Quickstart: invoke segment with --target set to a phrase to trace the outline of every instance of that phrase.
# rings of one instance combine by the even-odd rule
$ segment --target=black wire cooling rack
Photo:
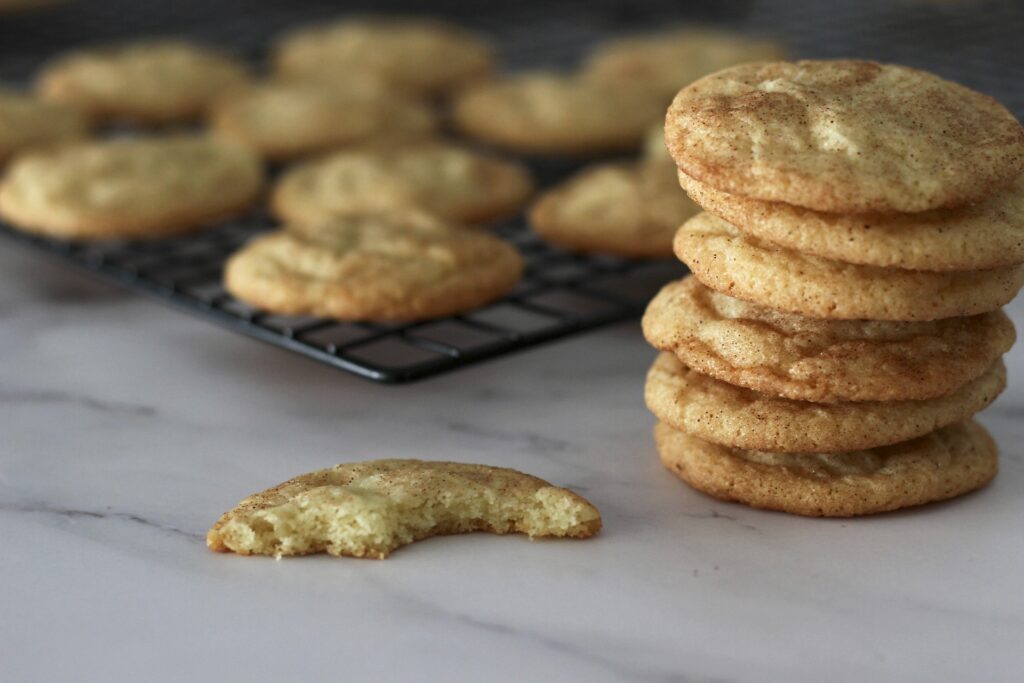
[[[516,245],[527,262],[526,272],[517,289],[500,301],[468,313],[420,323],[398,324],[345,323],[327,319],[273,315],[251,308],[226,293],[221,283],[222,266],[227,257],[254,235],[273,227],[265,216],[254,214],[203,233],[170,240],[97,245],[48,240],[0,226],[0,231],[15,240],[59,256],[118,283],[175,305],[231,329],[380,382],[403,382],[418,379],[520,349],[636,316],[660,285],[683,272],[680,264],[631,262],[613,258],[580,256],[551,249],[516,222],[495,228],[494,232]]]
[[[274,227],[268,216],[255,212],[208,231],[170,240],[95,245],[54,241],[21,233],[0,224],[0,234],[244,334],[377,381],[396,383],[424,378],[486,359],[638,316],[659,285],[686,272],[681,264],[633,262],[609,257],[574,255],[546,245],[528,230],[522,217],[492,229],[518,247],[528,264],[522,283],[509,296],[482,309],[438,320],[408,324],[345,323],[317,318],[279,316],[256,311],[228,295],[220,283],[225,258],[253,236]],[[498,43],[504,64],[513,67],[569,67],[590,44],[620,32],[657,28],[669,22],[714,22],[778,36],[791,46],[795,56],[873,58],[925,67],[996,96],[1021,115],[1024,104],[1024,52],[1014,48],[1024,29],[1024,8],[1013,0],[964,2],[819,0],[652,2],[518,2],[481,5],[453,0],[435,0],[429,9],[489,34]],[[424,11],[420,5],[382,0],[371,3],[277,2],[254,0],[181,0],[171,3],[130,0],[93,0],[0,19],[0,81],[22,82],[48,57],[76,45],[150,35],[182,35],[231,48],[259,63],[270,39],[284,28],[337,15],[339,11]],[[584,164],[579,160],[529,161],[541,187],[549,186]]]

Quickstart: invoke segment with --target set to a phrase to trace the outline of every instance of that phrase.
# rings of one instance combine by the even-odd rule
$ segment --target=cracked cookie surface
[[[65,239],[118,239],[156,238],[193,231],[243,211],[255,201],[262,185],[263,169],[256,155],[241,146],[200,136],[176,135],[170,136],[127,138],[74,144],[56,149],[25,154],[10,165],[0,188],[0,215],[24,231]]]
[[[517,211],[533,191],[533,182],[527,170],[520,164],[495,158],[453,145],[427,144],[398,149],[345,151],[300,164],[288,170],[275,185],[271,200],[273,211],[286,223],[306,223],[322,221],[336,214],[358,211],[418,208],[461,223],[485,222],[505,217]]]
[[[1016,332],[1005,312],[998,311],[967,317],[918,322],[820,320],[784,313],[707,289],[691,276],[665,286],[650,303],[643,319],[644,336],[655,348],[675,354],[686,366],[727,383],[791,399],[816,402],[921,400],[949,394],[980,375],[1014,344]]]
[[[397,211],[385,213],[357,213],[334,217],[322,223],[293,225],[284,230],[257,237],[230,258],[225,268],[225,285],[232,294],[257,308],[286,315],[313,315],[342,320],[365,321],[406,321],[446,316],[479,307],[505,294],[519,282],[523,267],[522,258],[514,247],[484,232],[448,225],[425,213],[413,211]]]
[[[666,117],[666,140],[678,166],[690,176],[718,190],[759,200],[783,202],[819,211],[840,213],[915,212],[962,205],[988,197],[1005,187],[1024,170],[1024,130],[1011,113],[994,99],[926,72],[902,66],[852,60],[750,63],[719,71],[688,86],[677,95]]]
[[[401,546],[432,536],[483,531],[499,534],[520,533],[535,537],[589,538],[601,529],[599,510],[577,494],[516,470],[475,464],[413,460],[384,460],[344,464],[303,475],[247,498],[217,521],[207,536],[207,546],[216,551],[281,556],[318,553],[382,559]]]
[[[110,120],[152,124],[162,124],[195,120],[201,117],[206,107],[227,90],[245,84],[249,78],[247,70],[241,62],[208,48],[183,42],[167,40],[132,43],[81,50],[61,57],[43,69],[37,81],[37,90],[43,98],[68,105],[96,120]]]
[[[922,321],[978,314],[998,309],[1012,299],[1024,284],[1024,267],[1012,266],[982,270],[937,272],[919,271],[852,264],[800,253],[761,242],[745,234],[729,223],[708,213],[701,213],[686,222],[675,236],[675,253],[705,286],[741,299],[791,313],[817,318]]]
[[[817,403],[787,399],[738,387],[699,373],[683,364],[672,354],[661,352],[649,371],[645,387],[645,400],[648,407],[660,420],[675,428],[706,440],[735,448],[794,453],[835,453],[873,448],[915,438],[947,425],[964,420],[989,405],[1005,389],[1006,373],[1002,360],[997,361],[983,374],[946,396],[923,400]]]
[[[799,455],[753,451],[724,447],[675,430],[663,423],[657,423],[654,432],[660,457],[666,468],[692,487],[714,497],[755,507],[814,517],[846,517],[879,513],[953,498],[982,487],[996,475],[998,468],[997,446],[985,429],[973,420],[948,426],[916,439],[883,447],[848,453]]]

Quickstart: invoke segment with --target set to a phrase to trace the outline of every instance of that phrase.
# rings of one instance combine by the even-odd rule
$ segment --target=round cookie
[[[432,20],[401,18],[368,17],[301,29],[291,33],[278,43],[273,59],[276,74],[291,77],[334,79],[338,74],[363,73],[378,76],[400,88],[425,93],[449,91],[490,75],[494,65],[493,51],[487,43],[475,34],[455,26]]]
[[[61,105],[42,101],[30,96],[6,90],[0,88],[0,164],[4,164],[17,153],[34,148],[76,140],[87,136],[89,129],[87,120],[74,110]]]
[[[36,87],[42,98],[70,106],[97,120],[111,120],[153,124],[162,124],[196,120],[215,99],[231,88],[240,86],[248,81],[248,71],[241,62],[207,48],[183,42],[167,40],[132,43],[79,51],[61,57],[43,69],[38,77]]]
[[[726,31],[707,28],[681,28],[649,35],[635,36],[609,41],[598,46],[586,60],[582,69],[584,77],[599,81],[618,83],[628,82],[641,84],[655,93],[667,105],[682,88],[698,78],[736,64],[753,61],[776,60],[784,57],[784,49],[776,43]]]
[[[527,170],[519,164],[496,159],[459,147],[447,145],[426,145],[392,150],[366,150],[341,152],[294,167],[283,175],[273,191],[271,208],[286,223],[320,222],[335,214],[356,211],[419,208],[457,222],[476,223],[495,220],[516,213],[532,192],[534,186]]]
[[[795,453],[836,453],[872,448],[911,439],[967,418],[989,405],[1005,387],[1006,375],[1002,361],[997,361],[979,377],[946,396],[917,401],[851,402],[821,404],[787,399],[735,386],[698,373],[684,365],[672,354],[661,353],[648,373],[645,391],[646,405],[660,420],[675,428],[703,439],[735,448]]]
[[[11,164],[0,188],[0,216],[22,230],[62,239],[154,238],[193,231],[245,210],[257,199],[262,183],[262,167],[254,154],[238,145],[197,136],[177,135],[164,137],[128,138],[77,144],[48,151],[24,154]]]
[[[821,320],[792,315],[730,297],[704,287],[692,276],[666,285],[650,303],[642,321],[645,338],[656,348],[673,353],[685,366],[723,382],[790,399],[815,402],[923,400],[946,395],[981,375],[1015,342],[1015,329],[1005,313],[998,311],[968,317],[919,322]]]
[[[658,162],[594,165],[581,171],[560,185],[546,192],[530,210],[530,220],[535,231],[547,241],[574,251],[611,253],[629,258],[670,258],[673,253],[673,238],[680,225],[699,210],[679,187],[672,167]]]
[[[250,147],[266,158],[280,160],[361,144],[401,144],[430,137],[437,131],[437,115],[425,103],[396,94],[376,79],[354,79],[344,83],[271,82],[233,94],[218,102],[210,114],[211,127],[219,135]]]
[[[1018,266],[972,271],[926,272],[844,263],[771,246],[747,236],[726,221],[702,212],[685,223],[675,237],[675,253],[704,285],[735,297],[787,312],[816,318],[921,321],[982,313],[997,309],[1012,299],[1024,283],[1024,267]]]
[[[765,242],[803,253],[851,263],[916,270],[938,271],[987,269],[1024,263],[1024,174],[1015,179],[1008,188],[987,199],[955,209],[938,209],[926,212],[891,214],[834,214],[818,212],[778,202],[764,202],[722,192],[679,171],[677,179],[693,200],[708,212],[725,220],[749,235]]]
[[[225,270],[225,286],[235,297],[261,309],[285,315],[311,315],[351,321],[407,321],[446,316],[479,307],[505,294],[519,282],[523,267],[522,260],[514,247],[484,232],[449,226],[422,212],[409,210],[386,213],[352,213],[316,225],[300,226],[256,238],[228,260]]]
[[[662,423],[656,425],[654,432],[660,457],[666,468],[692,487],[714,497],[755,507],[814,517],[846,517],[879,513],[952,498],[982,487],[998,473],[997,447],[985,429],[973,420],[962,423],[951,425],[913,440],[880,448],[840,454],[781,454],[728,448],[708,442],[675,430]]]
[[[552,154],[587,154],[631,150],[640,144],[649,126],[663,117],[664,107],[662,102],[642,87],[628,84],[608,84],[549,73],[538,72],[479,84],[458,94],[453,106],[453,118],[457,127],[465,134],[481,141],[521,153]]]
[[[842,60],[747,64],[719,71],[692,84],[678,94],[666,116],[666,139],[678,166],[690,176],[720,191],[760,200],[782,202],[828,213],[913,212],[963,205],[996,194],[1024,170],[1024,129],[1007,109],[991,98],[931,74],[903,66]]]

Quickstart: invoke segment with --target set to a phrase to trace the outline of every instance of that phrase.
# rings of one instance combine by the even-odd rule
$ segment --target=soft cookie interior
[[[430,536],[482,531],[501,534],[521,532],[530,536],[588,537],[600,528],[600,515],[594,507],[572,492],[513,471],[495,468],[506,478],[518,474],[523,481],[506,481],[434,471],[416,472],[417,484],[407,486],[394,471],[375,472],[363,477],[330,476],[331,469],[311,476],[306,485],[296,480],[244,501],[239,507],[225,514],[208,535],[208,544],[213,550],[279,556],[326,552],[333,555],[384,558],[396,548]]]

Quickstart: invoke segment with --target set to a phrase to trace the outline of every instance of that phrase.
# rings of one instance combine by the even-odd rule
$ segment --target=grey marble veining
[[[1002,445],[1002,473],[988,489],[949,503],[862,520],[807,520],[720,503],[688,490],[658,465],[641,396],[644,373],[653,356],[632,324],[620,326],[408,387],[377,386],[231,334],[3,245],[0,253],[0,533],[5,545],[0,557],[0,680],[359,680],[716,681],[1019,680],[1024,669],[1024,533],[1024,346],[1009,354],[1010,390],[981,418]],[[591,497],[604,514],[605,531],[589,542],[550,542],[479,535],[429,540],[403,549],[386,562],[308,558],[281,561],[213,555],[204,548],[203,534],[220,513],[246,494],[305,471],[344,461],[382,457],[442,458],[507,465],[571,486]],[[1024,305],[1010,308],[1019,325]]]

